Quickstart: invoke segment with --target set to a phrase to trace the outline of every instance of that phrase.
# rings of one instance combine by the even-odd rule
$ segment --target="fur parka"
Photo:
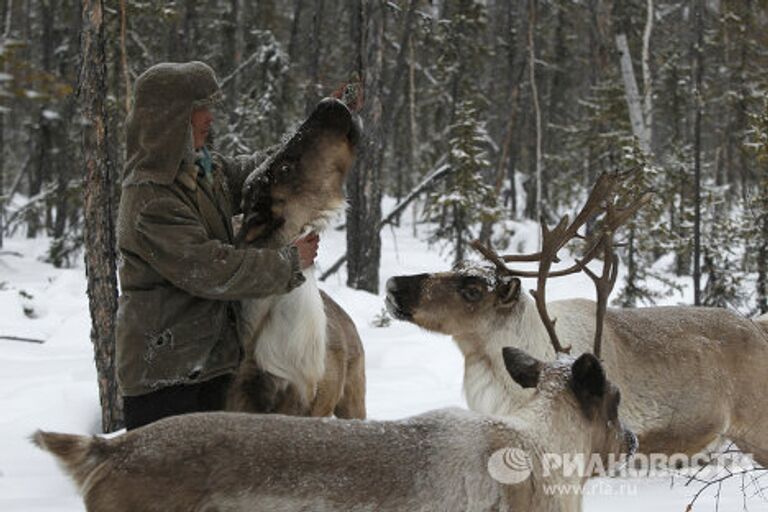
[[[127,121],[127,154],[117,224],[118,247],[121,260],[119,270],[121,292],[117,318],[117,375],[122,394],[129,396],[142,395],[170,385],[196,383],[235,371],[240,361],[239,320],[239,299],[286,293],[303,282],[296,249],[290,246],[279,250],[236,248],[231,219],[239,207],[240,190],[246,177],[263,160],[257,155],[229,158],[214,153],[213,183],[199,178],[194,158],[190,120],[194,107],[215,101],[219,88],[212,69],[200,61],[180,64],[166,63],[154,66],[137,78],[133,107]]]

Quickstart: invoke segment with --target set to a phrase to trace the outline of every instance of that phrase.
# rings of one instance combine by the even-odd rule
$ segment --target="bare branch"
[[[22,337],[12,336],[0,335],[0,339],[4,340],[24,342],[41,344],[45,343],[45,340],[39,339]]]
[[[233,71],[219,82],[219,86],[223,89],[227,84],[245,69],[251,65],[259,59],[262,55],[261,51],[256,51],[247,59],[243,62]]]

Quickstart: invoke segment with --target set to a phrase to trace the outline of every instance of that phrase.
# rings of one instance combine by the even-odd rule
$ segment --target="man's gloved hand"
[[[291,244],[298,248],[300,266],[302,270],[312,266],[317,255],[319,240],[320,239],[318,233],[313,232],[297,240]]]

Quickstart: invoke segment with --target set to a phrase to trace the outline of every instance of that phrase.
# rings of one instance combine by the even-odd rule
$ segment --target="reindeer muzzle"
[[[420,274],[411,276],[398,276],[390,278],[387,282],[386,287],[387,295],[385,301],[388,312],[395,318],[400,320],[411,321],[415,310],[418,305],[421,293],[422,284],[428,276],[428,274]]]

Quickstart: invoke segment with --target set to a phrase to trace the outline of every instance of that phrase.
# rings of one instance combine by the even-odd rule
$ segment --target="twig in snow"
[[[42,344],[45,343],[45,340],[32,338],[21,337],[0,335],[0,339],[12,341],[17,341],[22,342]]]

